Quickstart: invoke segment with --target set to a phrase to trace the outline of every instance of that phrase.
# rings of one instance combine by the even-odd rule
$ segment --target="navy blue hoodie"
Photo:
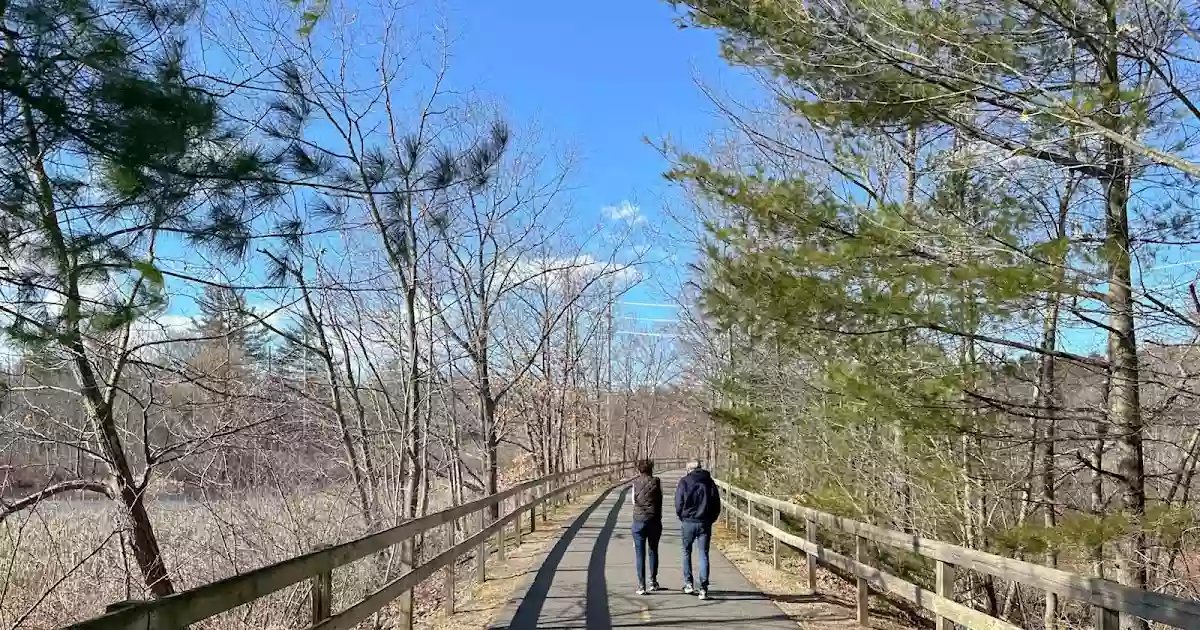
[[[709,472],[702,469],[696,469],[689,473],[680,480],[676,489],[675,500],[676,513],[681,521],[711,524],[715,522],[721,513],[721,503],[718,489]]]

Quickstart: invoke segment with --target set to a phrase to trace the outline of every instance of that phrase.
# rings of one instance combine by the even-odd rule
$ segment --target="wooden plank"
[[[777,537],[772,537],[772,552],[773,568],[777,570],[780,569],[781,564],[780,551],[781,544]],[[780,513],[778,509],[772,509],[772,524],[777,530],[780,526]]]
[[[941,561],[937,561],[935,572],[936,590],[938,595],[948,600],[953,600],[954,595],[955,573],[955,569],[953,565]],[[946,617],[940,615],[936,617],[936,622],[935,626],[936,630],[954,630],[954,626],[953,621]]]
[[[857,593],[856,602],[857,620],[859,624],[864,627],[869,627],[869,593],[870,589],[866,577],[860,575],[857,580]],[[866,539],[860,536],[855,538],[855,559],[858,564],[862,566],[869,566],[866,562]]]
[[[783,513],[797,518],[813,520],[825,526],[934,559],[1056,593],[1061,596],[1180,628],[1200,630],[1200,602],[1133,588],[1107,580],[1067,572],[895,531],[828,514],[736,488],[718,479],[718,485],[722,485],[738,496],[752,496],[759,504],[779,508]]]
[[[536,501],[540,492],[540,488],[534,488],[532,491],[533,498],[529,510],[529,516],[530,534],[536,532],[536,523],[537,519],[536,506],[537,505]]]
[[[515,545],[520,546],[523,542],[522,520],[521,518],[522,510],[518,508],[515,512],[514,528],[515,530]]]
[[[332,570],[319,573],[311,578],[310,594],[311,606],[311,624],[317,624],[330,617],[332,613]],[[322,545],[321,549],[329,546]]]
[[[363,558],[406,540],[429,529],[487,508],[532,487],[588,473],[587,478],[607,474],[613,468],[623,469],[628,466],[628,461],[591,466],[575,471],[570,471],[523,483],[505,491],[433,514],[408,521],[397,526],[350,542],[313,552],[143,604],[132,608],[117,611],[70,626],[74,630],[175,630],[231,609],[338,567]]]
[[[501,523],[500,527],[496,530],[496,538],[497,558],[502,562],[506,560],[505,539],[506,538],[505,533],[507,523],[502,518],[499,522]]]
[[[462,543],[438,555],[425,564],[415,568],[385,585],[358,603],[319,624],[313,626],[310,630],[350,630],[395,599],[415,586],[441,568],[451,562],[456,555],[463,553],[480,544],[485,544],[488,538],[503,528],[519,514],[521,510],[515,510],[499,519]],[[575,490],[592,479],[589,477],[564,487],[564,491]]]
[[[815,554],[806,551],[807,582],[810,593],[814,594],[817,592],[816,577],[817,558]],[[816,530],[816,522],[810,519],[806,521],[806,537],[815,544],[817,543]]]
[[[972,630],[1024,630],[1019,627],[943,597],[933,592],[921,588],[898,577],[861,563],[795,535],[762,522],[759,526],[765,533],[776,537],[789,546],[813,555],[823,564],[838,568],[847,573],[865,578],[870,586],[881,592],[888,592],[938,615],[946,617]]]
[[[755,551],[755,534],[754,527],[748,519],[747,524],[747,546],[748,550],[752,555]],[[753,516],[754,514],[754,505],[752,501],[747,500],[746,509],[747,514]]]
[[[443,585],[444,611],[446,616],[451,616],[455,614],[456,606],[456,573],[458,556],[453,556],[445,568]],[[447,528],[446,545],[447,551],[452,550],[455,546],[455,523],[451,522]]]
[[[311,623],[316,624],[330,617],[332,610],[332,571],[321,573],[311,579],[311,606],[312,610]]]
[[[1119,615],[1117,611],[1097,606],[1093,606],[1095,630],[1119,630]]]
[[[476,572],[476,581],[481,584],[486,581],[486,563],[488,555],[487,544],[487,539],[485,536],[477,546],[475,554]],[[487,527],[487,514],[485,510],[478,513],[478,525],[477,534],[485,531]]]

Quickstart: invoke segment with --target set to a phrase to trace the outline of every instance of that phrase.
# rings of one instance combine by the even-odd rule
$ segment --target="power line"
[[[618,319],[624,319],[638,321],[642,321],[658,323],[679,323],[680,319],[662,318],[653,318],[636,316],[626,315],[617,316]]]

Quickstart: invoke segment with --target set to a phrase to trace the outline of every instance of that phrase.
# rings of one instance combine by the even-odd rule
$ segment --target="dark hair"
[[[638,460],[636,464],[636,468],[639,473],[645,475],[652,475],[654,468],[654,462],[649,459]]]

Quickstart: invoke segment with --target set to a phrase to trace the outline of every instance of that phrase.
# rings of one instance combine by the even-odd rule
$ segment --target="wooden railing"
[[[857,588],[856,608],[859,624],[867,626],[869,595],[871,589],[901,598],[934,614],[938,630],[953,630],[955,622],[971,630],[1020,630],[1018,626],[954,601],[955,570],[960,567],[1012,581],[1090,605],[1096,630],[1117,630],[1120,613],[1179,628],[1200,630],[1200,602],[1129,587],[1104,579],[1089,577],[899,532],[836,516],[744,490],[718,479],[722,493],[726,520],[737,519],[741,523],[732,523],[736,532],[746,528],[750,548],[755,549],[757,531],[773,537],[773,560],[779,567],[779,543],[806,553],[808,588],[815,592],[815,567],[819,563],[834,567],[856,577]],[[867,540],[935,560],[935,593],[871,566],[867,546]],[[855,536],[855,557],[851,558],[819,545],[816,532],[818,526]],[[781,514],[798,523],[805,522],[805,535],[801,537],[781,528]],[[771,512],[771,522],[758,518],[760,509]]]
[[[447,572],[445,606],[453,614],[456,566],[461,558],[473,555],[476,580],[484,581],[489,537],[496,536],[495,551],[503,559],[509,524],[513,523],[515,543],[520,544],[523,532],[522,514],[528,513],[527,526],[534,527],[537,506],[543,506],[543,520],[550,505],[556,505],[597,486],[612,485],[633,475],[632,462],[613,462],[552,475],[520,484],[508,490],[430,515],[406,521],[397,526],[339,545],[326,547],[307,554],[152,601],[137,603],[69,627],[75,630],[177,630],[306,580],[311,584],[312,630],[342,630],[354,627],[444,567],[453,568]],[[436,527],[447,526],[452,534],[458,519],[477,518],[478,526],[473,535],[383,585],[363,600],[336,614],[332,610],[332,570],[385,550]],[[517,505],[490,524],[487,517],[493,506],[503,507],[509,498]]]

